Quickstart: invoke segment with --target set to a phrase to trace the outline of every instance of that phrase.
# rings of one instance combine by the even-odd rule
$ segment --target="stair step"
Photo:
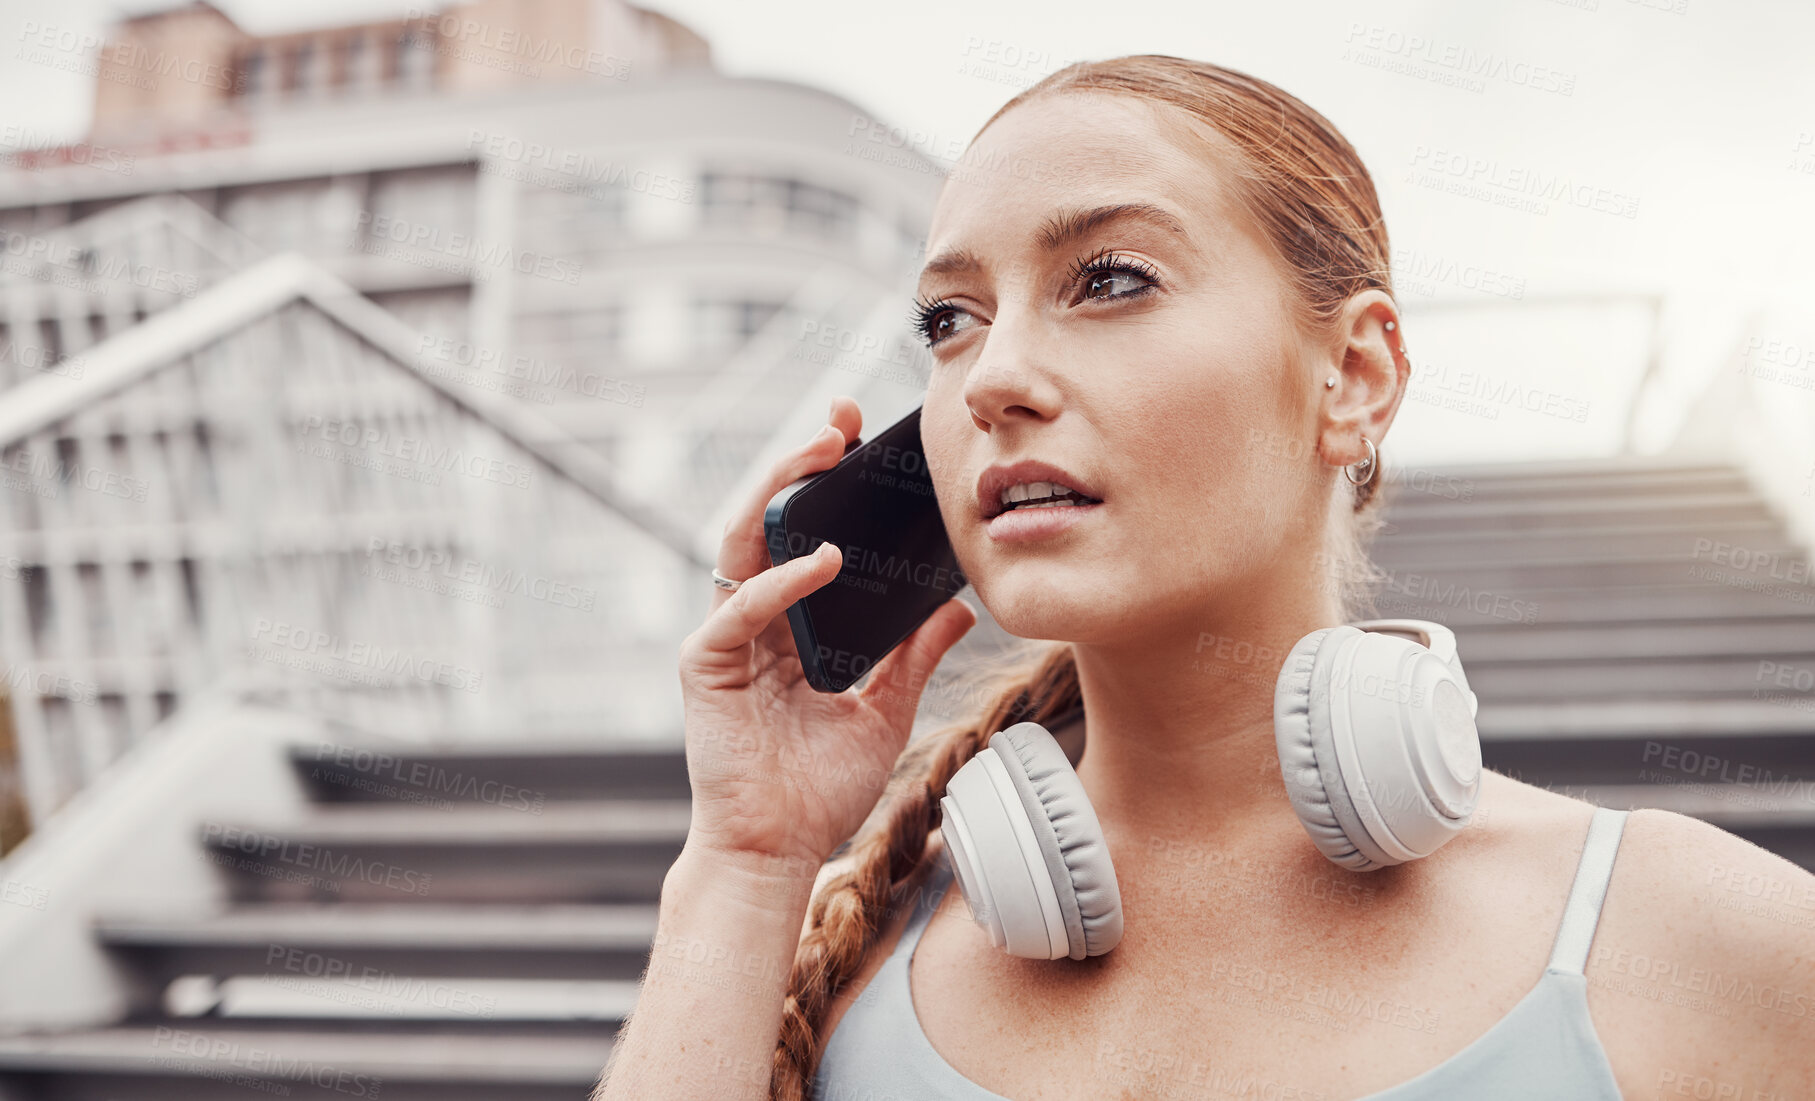
[[[547,804],[537,813],[483,805],[430,808],[373,804],[329,804],[288,825],[209,821],[200,832],[210,860],[228,873],[235,901],[464,902],[548,903],[563,902],[647,902],[658,898],[662,880],[683,845],[690,822],[690,805],[681,799]]]
[[[520,906],[506,905],[423,905],[306,904],[238,907],[218,914],[109,917],[96,921],[97,936],[162,986],[180,975],[319,974],[330,967],[339,972],[494,978],[614,980],[640,978],[656,931],[657,907],[649,904]]]
[[[1771,825],[1791,825],[1815,832],[1815,801],[1771,795],[1768,789],[1746,784],[1657,783],[1620,785],[1585,785],[1554,790],[1606,807],[1623,810],[1656,808],[1694,817],[1729,830]],[[1806,784],[1796,790],[1804,792],[1811,790]]]
[[[1518,490],[1523,489],[1566,491],[1574,487],[1602,493],[1634,492],[1654,488],[1746,485],[1743,472],[1731,465],[1681,461],[1661,456],[1619,456],[1596,459],[1569,459],[1511,463],[1499,462],[1446,464],[1441,468],[1412,474],[1392,467],[1385,471],[1390,482],[1410,478],[1409,488],[1432,479],[1453,478],[1473,483],[1477,488]]]
[[[1577,738],[1563,743],[1546,737],[1483,740],[1483,760],[1488,767],[1534,784],[1549,786],[1607,786],[1636,785],[1688,787],[1700,785],[1741,784],[1774,801],[1815,806],[1815,741],[1801,731],[1773,734],[1681,733],[1634,737],[1617,734]]]
[[[1698,547],[1728,546],[1745,547],[1750,552],[1779,554],[1789,561],[1799,556],[1798,548],[1783,536],[1781,525],[1768,519],[1755,522],[1687,525],[1655,524],[1583,527],[1562,529],[1524,528],[1502,531],[1448,528],[1438,530],[1380,533],[1375,559],[1405,569],[1417,568],[1417,564],[1468,561],[1485,556],[1504,560],[1618,556],[1647,557],[1695,552]]]
[[[1815,611],[1815,577],[1805,556],[1787,557],[1756,569],[1744,570],[1722,565],[1686,548],[1678,554],[1625,554],[1611,553],[1422,562],[1401,566],[1389,555],[1377,555],[1374,561],[1390,574],[1386,585],[1408,593],[1411,600],[1460,588],[1504,594],[1539,588],[1616,589],[1628,585],[1676,585],[1750,589]]]
[[[1513,701],[1527,704],[1644,698],[1693,700],[1768,700],[1786,708],[1802,705],[1805,721],[1815,717],[1815,694],[1791,693],[1769,688],[1757,680],[1757,661],[1725,663],[1651,660],[1634,662],[1560,663],[1525,663],[1515,666],[1469,667],[1470,684],[1482,700]]]
[[[1773,516],[1768,504],[1751,491],[1632,496],[1549,497],[1542,494],[1455,499],[1411,492],[1394,498],[1384,505],[1384,518],[1395,525],[1395,530],[1428,530],[1442,524],[1460,529],[1480,527],[1566,528],[1587,524],[1615,522],[1645,524],[1677,523],[1681,524],[1751,522]]]
[[[1691,658],[1712,661],[1758,659],[1815,654],[1815,616],[1815,612],[1800,620],[1737,618],[1681,622],[1661,619],[1619,623],[1574,623],[1563,627],[1543,622],[1502,631],[1464,631],[1458,633],[1458,647],[1469,670],[1494,663]]]
[[[1812,724],[1809,713],[1761,700],[1675,700],[1637,699],[1534,704],[1498,703],[1484,697],[1475,720],[1484,743],[1498,740],[1567,743],[1580,739],[1670,740],[1699,735],[1729,737],[1752,735],[1806,739]]]
[[[199,1028],[186,1023],[144,1024],[0,1038],[0,1072],[59,1076],[39,1095],[59,1101],[130,1097],[137,1101],[211,1101],[287,1090],[286,1096],[468,1101],[491,1097],[500,1101],[575,1101],[596,1083],[610,1055],[615,1030],[603,1027],[510,1029],[492,1022],[483,1028],[432,1026],[379,1027],[365,1021],[353,1027],[277,1028],[211,1022]]]
[[[477,745],[426,749],[419,747],[370,747],[326,742],[290,747],[291,765],[314,799],[321,802],[396,802],[420,805],[485,804],[527,810],[558,801],[589,801],[615,797],[637,800],[690,797],[684,752],[679,746],[638,750],[579,751],[570,746]]]
[[[1492,590],[1447,577],[1400,571],[1376,590],[1382,616],[1421,613],[1417,617],[1442,622],[1474,639],[1498,631],[1514,632],[1573,624],[1616,624],[1633,621],[1691,621],[1699,619],[1815,620],[1815,605],[1795,602],[1776,595],[1733,586],[1698,584],[1659,584],[1593,588],[1538,586]],[[1534,617],[1530,623],[1520,621],[1528,613]]]
[[[306,974],[198,975],[177,979],[165,1007],[175,1016],[296,1021],[326,1020],[519,1021],[624,1021],[634,1008],[640,988],[639,979],[600,980],[445,977],[379,972],[358,972],[348,977],[312,977]]]

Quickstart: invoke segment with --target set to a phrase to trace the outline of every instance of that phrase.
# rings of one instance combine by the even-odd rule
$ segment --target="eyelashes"
[[[1099,299],[1127,299],[1147,294],[1159,286],[1158,274],[1151,264],[1134,257],[1125,257],[1109,248],[1103,248],[1087,257],[1081,257],[1072,264],[1068,272],[1070,285],[1084,284],[1088,291],[1111,283],[1116,276],[1132,275],[1144,281],[1143,285],[1124,291],[1087,297]],[[946,298],[931,300],[916,296],[908,320],[921,342],[930,348],[947,339],[960,317],[968,317],[963,308]]]

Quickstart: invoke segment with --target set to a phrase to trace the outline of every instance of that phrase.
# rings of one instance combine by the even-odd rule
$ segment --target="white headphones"
[[[1288,796],[1312,841],[1329,860],[1354,871],[1370,870],[1427,856],[1467,826],[1479,795],[1481,764],[1475,696],[1468,686],[1450,629],[1422,620],[1385,619],[1321,629],[1302,638],[1287,656],[1276,683],[1274,718],[1278,754]],[[1023,721],[1000,732],[952,777],[940,802],[944,848],[973,919],[987,930],[993,943],[1014,955],[1033,959],[1084,958],[1110,952],[1122,938],[1123,922],[1117,880],[1100,824],[1066,753],[1044,726]]]

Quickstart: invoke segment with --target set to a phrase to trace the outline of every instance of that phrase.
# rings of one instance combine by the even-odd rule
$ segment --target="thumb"
[[[893,724],[905,727],[911,725],[928,678],[946,653],[979,620],[976,610],[963,599],[954,597],[944,603],[899,646],[877,663],[869,680],[859,692],[861,698],[881,713]]]

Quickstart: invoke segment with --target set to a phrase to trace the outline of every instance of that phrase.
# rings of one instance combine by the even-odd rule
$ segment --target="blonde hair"
[[[1208,63],[1160,55],[1140,55],[1068,65],[1008,101],[978,133],[1016,106],[1033,98],[1082,91],[1116,94],[1183,109],[1228,139],[1237,152],[1237,194],[1281,260],[1304,324],[1313,332],[1334,326],[1351,296],[1374,287],[1391,294],[1388,240],[1373,182],[1355,150],[1323,115],[1268,82]],[[804,1101],[821,1055],[820,1030],[836,994],[855,978],[883,929],[889,926],[921,865],[948,780],[999,731],[1019,721],[1049,722],[1082,704],[1072,647],[1068,643],[1031,642],[1004,652],[967,680],[987,701],[980,714],[912,741],[898,760],[884,798],[848,845],[853,867],[829,880],[809,904],[809,928],[798,946],[787,988],[782,1026],[773,1058],[770,1101]],[[1326,554],[1344,621],[1370,615],[1373,572],[1364,549],[1379,527],[1379,458],[1375,476],[1359,488],[1338,477]]]

